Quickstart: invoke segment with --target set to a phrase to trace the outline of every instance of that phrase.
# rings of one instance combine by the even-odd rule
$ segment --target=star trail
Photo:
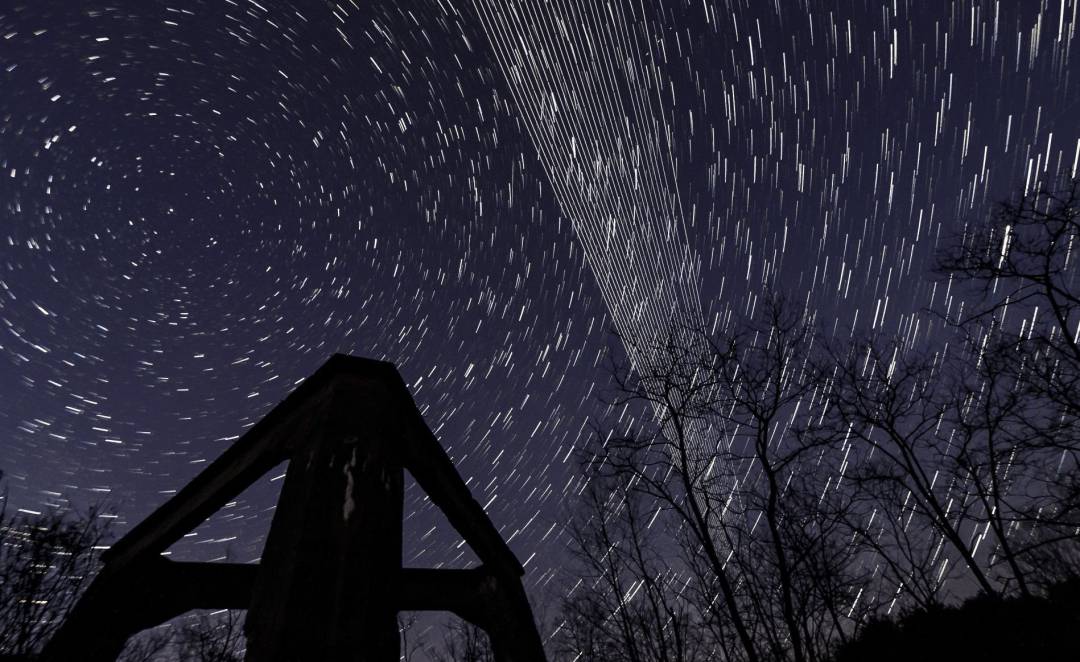
[[[81,3],[48,1],[0,6],[0,459],[13,505],[35,512],[68,504],[112,503],[122,530],[161,504],[336,351],[396,362],[430,425],[526,569],[529,590],[557,596],[565,583],[562,521],[581,485],[572,453],[588,439],[604,405],[613,329],[632,340],[659,337],[681,322],[715,328],[756,307],[769,286],[797,300],[834,339],[870,331],[897,337],[908,350],[923,347],[943,325],[930,309],[955,313],[962,295],[926,275],[936,249],[952,233],[976,232],[992,203],[1079,174],[1078,0],[685,1],[419,0],[407,2],[221,1]],[[180,558],[255,560],[271,517],[280,470],[187,537],[173,552]],[[465,566],[471,557],[417,489],[407,493],[406,566]]]

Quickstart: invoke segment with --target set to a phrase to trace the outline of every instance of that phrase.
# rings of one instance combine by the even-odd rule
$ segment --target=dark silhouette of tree
[[[6,491],[0,509],[0,653],[15,659],[36,654],[65,617],[97,569],[97,552],[109,533],[109,520],[101,517],[100,509],[91,508],[84,512],[56,508],[40,514],[9,513]]]
[[[860,624],[881,613],[954,614],[951,595],[975,592],[981,597],[963,613],[1039,606],[1049,590],[1080,579],[1080,266],[1080,180],[1056,192],[1042,190],[1001,206],[989,223],[970,226],[942,251],[935,270],[944,277],[943,317],[950,323],[925,353],[878,333],[857,342],[823,343],[806,314],[775,297],[753,300],[746,317],[732,316],[719,334],[683,328],[652,344],[624,338],[635,364],[614,366],[617,396],[609,405],[617,421],[589,448],[582,502],[588,524],[570,529],[586,575],[567,611],[566,624],[583,659],[679,659],[672,644],[690,642],[673,623],[688,623],[704,637],[688,649],[735,660],[821,661],[890,626],[877,624],[860,637]],[[648,616],[660,626],[642,634]]]
[[[160,660],[170,660],[177,656],[168,655],[173,643],[173,633],[169,627],[155,628],[141,632],[130,638],[118,658],[118,662],[154,662]]]
[[[481,628],[461,619],[454,619],[445,629],[441,650],[435,650],[429,649],[428,653],[433,662],[496,662],[488,636]]]
[[[94,506],[82,511],[60,508],[38,514],[27,512],[9,513],[6,490],[0,502],[0,660],[32,660],[60,625],[100,567],[99,556],[111,536],[111,518],[103,516],[103,507]],[[240,613],[229,611],[222,618],[200,613],[194,622],[180,623],[176,629],[158,628],[134,636],[119,657],[119,662],[149,662],[160,659],[172,659],[184,662],[229,662],[242,659],[243,633]]]
[[[915,609],[897,620],[877,620],[866,626],[857,638],[842,646],[835,655],[834,662],[906,662],[913,660],[932,662],[952,662],[959,659],[984,660],[988,662],[1014,662],[1018,660],[1038,660],[1048,662],[1071,662],[1077,658],[1076,633],[1080,627],[1080,584],[1073,581],[1057,584],[1043,596],[1025,595],[1005,599],[984,595],[974,597],[955,607],[939,606]]]
[[[708,634],[708,655],[743,660],[821,660],[854,629],[873,601],[863,586],[865,567],[856,562],[860,552],[845,527],[853,502],[829,486],[839,471],[836,435],[809,434],[811,420],[820,414],[828,392],[811,357],[816,339],[808,316],[778,297],[765,297],[743,324],[715,334],[699,329],[681,329],[652,346],[632,348],[640,355],[654,357],[644,365],[614,367],[618,395],[611,404],[625,422],[594,444],[589,471],[596,476],[617,481],[654,504],[659,524],[651,529],[668,533],[662,545],[681,556],[682,595],[701,631]],[[594,602],[592,618],[610,628],[628,628],[623,619],[635,613],[622,605]],[[666,569],[654,562],[637,568],[623,561],[619,569],[638,581],[662,577]],[[671,615],[681,613],[677,606],[662,603],[663,592],[637,591],[643,608],[653,599]],[[609,634],[609,640],[640,645],[643,639]],[[585,564],[594,567],[617,562],[604,556]],[[609,579],[602,589],[615,596],[619,584]],[[615,507],[625,506],[626,498],[616,500]],[[638,659],[656,659],[638,651]]]
[[[835,364],[826,426],[852,440],[855,461],[844,477],[872,505],[873,521],[853,528],[874,551],[886,577],[922,608],[935,607],[944,581],[960,571],[984,594],[1032,596],[1032,579],[1045,583],[1060,581],[1075,554],[1080,509],[1075,477],[1080,453],[1080,356],[1076,342],[1080,311],[1078,272],[1073,263],[1080,213],[1080,184],[1073,182],[1058,194],[1044,190],[1001,205],[988,224],[968,227],[942,250],[936,269],[945,281],[944,315],[956,333],[933,351],[918,355],[899,342],[877,336],[833,350],[826,363]],[[970,295],[972,306],[957,302],[956,291]],[[1051,576],[1046,573],[1051,558],[1059,563]]]
[[[417,619],[414,613],[398,614],[398,624],[401,642],[402,662],[410,662],[417,658],[417,653],[423,652],[423,638],[412,631],[417,627]]]
[[[827,423],[836,433],[845,433],[854,445],[855,463],[846,477],[874,507],[876,521],[856,530],[881,553],[898,587],[910,587],[922,604],[932,604],[948,571],[950,557],[943,553],[926,555],[920,552],[936,549],[939,539],[951,548],[979,589],[991,595],[1000,592],[977,557],[978,539],[970,535],[977,522],[972,511],[978,506],[966,483],[944,471],[956,453],[950,443],[951,430],[945,418],[954,402],[944,383],[945,357],[939,353],[925,358],[904,353],[899,346],[865,342],[832,359],[836,366]]]
[[[653,512],[662,505],[621,483],[618,478],[599,475],[594,472],[585,488],[579,510],[570,526],[573,553],[578,561],[579,581],[563,602],[562,652],[583,661],[642,662],[687,662],[710,659],[701,632],[700,618],[683,594],[685,583],[668,560],[671,551],[658,548],[657,537],[649,530]]]
[[[223,610],[215,613],[200,612],[187,622],[180,626],[175,636],[174,647],[181,662],[242,662],[246,642],[243,630],[243,613],[238,610]]]
[[[945,315],[956,327],[973,365],[963,400],[954,419],[959,436],[958,468],[965,474],[983,504],[984,517],[997,542],[993,562],[1006,567],[1020,594],[1031,594],[1031,580],[1045,585],[1077,571],[1077,527],[1080,523],[1080,492],[1077,476],[1080,460],[1080,277],[1076,252],[1080,245],[1080,180],[1071,180],[1056,190],[1044,188],[1002,204],[987,224],[968,227],[942,252],[936,270],[972,298],[973,305],[966,309],[947,300]]]
[[[978,358],[974,368],[956,367],[949,391],[952,395],[949,409],[945,416],[951,436],[948,455],[941,469],[959,485],[963,485],[972,502],[971,519],[983,532],[981,539],[989,541],[984,559],[988,568],[998,576],[997,585],[1004,595],[1016,590],[1023,595],[1031,595],[1031,588],[1023,557],[1016,552],[1024,536],[1014,536],[1016,525],[1026,520],[1026,511],[1037,491],[1042,491],[1040,476],[1051,459],[1046,451],[1031,443],[1029,431],[1035,412],[1030,411],[1031,402],[1017,387],[1016,376],[1010,368],[1009,348],[994,349]]]

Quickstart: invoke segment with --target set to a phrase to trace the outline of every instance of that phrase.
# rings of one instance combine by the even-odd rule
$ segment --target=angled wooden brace
[[[307,660],[393,662],[399,659],[398,610],[449,610],[487,630],[499,662],[544,662],[544,652],[520,578],[525,572],[468,489],[417,410],[407,388],[392,364],[337,354],[177,494],[129,532],[104,555],[104,567],[44,651],[42,660],[114,661],[130,635],[194,608],[247,608],[248,660],[258,662]],[[160,554],[284,459],[290,463],[260,564],[173,563]],[[403,472],[406,468],[479,557],[483,566],[468,571],[401,568]]]

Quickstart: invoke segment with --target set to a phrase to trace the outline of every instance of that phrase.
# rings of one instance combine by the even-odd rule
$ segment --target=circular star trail
[[[767,286],[804,303],[836,338],[864,330],[894,335],[916,350],[941,326],[925,308],[952,309],[963,303],[924,274],[937,246],[950,233],[977,230],[991,203],[1077,174],[1080,141],[1076,40],[1078,0],[993,1],[603,2],[586,6],[567,1],[219,2],[24,3],[0,8],[0,459],[15,505],[30,510],[103,501],[115,504],[122,527],[143,517],[186,482],[335,351],[394,361],[471,489],[528,569],[530,586],[556,586],[564,554],[560,526],[579,486],[572,454],[601,413],[611,328],[642,338],[682,319],[715,326],[754,306]],[[273,474],[188,537],[175,553],[194,558],[257,558],[279,482]],[[465,564],[469,556],[416,490],[411,490],[407,565]]]

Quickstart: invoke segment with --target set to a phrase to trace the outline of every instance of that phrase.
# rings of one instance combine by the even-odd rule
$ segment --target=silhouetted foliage
[[[100,567],[99,556],[111,535],[111,517],[103,516],[102,507],[91,507],[84,511],[57,508],[38,514],[30,512],[9,513],[6,492],[0,504],[0,661],[33,660],[66,617]],[[227,612],[224,616],[216,618],[200,613],[193,622],[179,623],[177,628],[156,628],[132,637],[117,662],[148,662],[164,659],[186,662],[231,662],[241,660],[243,643],[242,621],[238,612]]]
[[[25,656],[37,653],[66,616],[97,569],[97,551],[107,537],[109,526],[98,509],[92,508],[83,513],[59,508],[37,514],[22,512],[9,513],[6,492],[0,507],[0,654],[11,656]]]
[[[173,660],[176,659],[168,654],[172,649],[173,633],[170,627],[159,627],[141,632],[129,639],[118,658],[118,662],[155,662],[163,660]]]
[[[479,627],[459,619],[454,619],[445,630],[441,649],[429,649],[428,654],[433,662],[496,662],[487,633]]]
[[[896,621],[881,619],[868,624],[856,639],[840,647],[833,662],[909,662],[913,660],[928,662],[952,662],[963,659],[991,662],[1014,662],[1018,660],[1038,660],[1048,662],[1073,662],[1080,647],[1080,583],[1071,581],[1055,585],[1043,596],[1028,595],[1006,598],[982,595],[969,599],[958,607],[940,606],[916,609]]]
[[[581,660],[610,660],[614,662],[688,662],[708,659],[700,619],[680,591],[684,586],[668,558],[676,556],[659,549],[649,530],[653,512],[659,506],[639,491],[625,488],[618,480],[597,475],[592,477],[582,496],[583,506],[570,526],[580,579],[564,601],[563,613],[566,620],[561,645],[568,658],[580,655]]]
[[[1007,565],[1011,588],[1030,594],[1032,583],[1046,585],[1080,569],[1076,564],[1080,518],[1080,298],[1080,272],[1076,253],[1080,246],[1080,178],[1055,190],[1043,188],[1002,204],[987,225],[968,228],[943,253],[937,269],[974,298],[970,309],[947,301],[945,315],[959,330],[968,354],[974,359],[956,421],[962,444],[956,464],[984,503],[985,520],[998,544],[992,565]],[[977,453],[967,453],[967,442],[974,437]]]
[[[241,662],[246,641],[243,632],[243,621],[242,612],[235,610],[224,610],[211,614],[199,612],[194,619],[180,626],[175,636],[175,648],[181,662]]]

